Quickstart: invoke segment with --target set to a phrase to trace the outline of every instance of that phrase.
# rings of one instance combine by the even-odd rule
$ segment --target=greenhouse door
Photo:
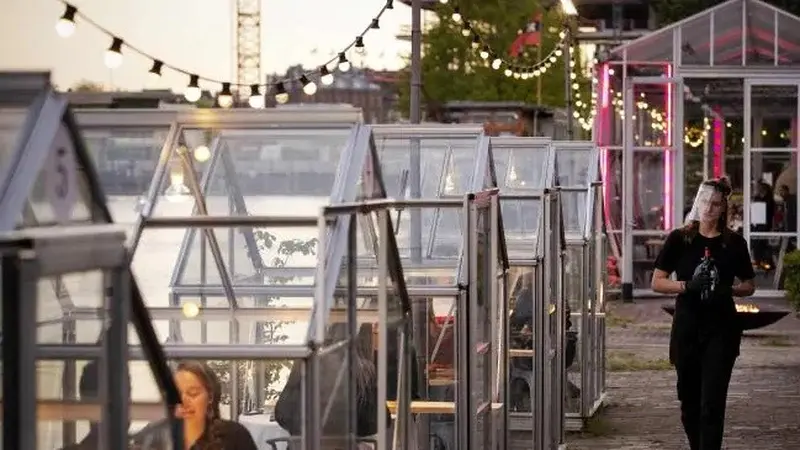
[[[798,173],[800,169],[797,162],[798,150],[797,122],[800,111],[800,81],[787,79],[760,79],[756,81],[746,79],[744,83],[744,137],[743,156],[744,160],[742,228],[749,245],[756,275],[755,284],[759,296],[782,296],[785,273],[783,262],[785,255],[797,248],[798,228]]]
[[[622,294],[624,300],[632,300],[635,290],[643,294],[649,292],[653,265],[666,233],[682,220],[683,197],[683,84],[680,78],[656,77],[632,77],[625,80],[624,93],[624,112],[619,112],[622,116],[623,138],[622,179],[623,237]]]

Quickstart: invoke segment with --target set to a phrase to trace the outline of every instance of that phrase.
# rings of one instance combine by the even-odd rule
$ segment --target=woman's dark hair
[[[196,444],[199,450],[223,450],[222,421],[220,413],[221,390],[221,386],[215,373],[204,363],[197,361],[183,361],[178,364],[176,371],[181,373],[181,371],[190,373],[197,377],[203,385],[209,396],[209,402],[206,412],[206,421],[204,433],[210,438],[204,442]]]
[[[726,176],[721,178],[704,181],[701,186],[707,186],[713,188],[715,192],[720,193],[722,198],[723,208],[717,223],[717,227],[725,240],[732,231],[728,228],[729,213],[730,211],[728,199],[732,191],[731,184]],[[697,234],[699,229],[699,221],[693,220],[685,225],[683,229],[687,241],[691,241]]]

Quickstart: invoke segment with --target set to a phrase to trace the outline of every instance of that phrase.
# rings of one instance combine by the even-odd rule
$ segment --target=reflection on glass
[[[546,147],[542,148],[519,149],[497,148],[493,149],[495,168],[498,178],[498,182],[502,189],[543,189],[546,181],[548,151]]]
[[[573,235],[573,236],[583,232],[589,207],[586,200],[587,196],[587,192],[579,192],[571,191],[561,193],[563,221],[566,235]]]
[[[13,153],[17,150],[17,146],[19,145],[20,131],[27,116],[27,109],[21,108],[2,108],[0,111],[0,171],[6,168]]]
[[[560,149],[556,151],[557,181],[558,185],[564,187],[587,186],[594,180],[589,180],[589,169],[594,153],[586,150],[566,150]]]

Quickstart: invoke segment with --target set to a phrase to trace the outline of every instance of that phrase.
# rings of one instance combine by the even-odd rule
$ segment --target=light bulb
[[[355,52],[360,55],[364,55],[365,51],[365,48],[362,35],[355,38],[356,39],[354,47],[355,48]]]
[[[448,0],[440,0],[438,1],[442,4],[447,4],[448,2]]]
[[[331,74],[325,65],[324,65],[319,68],[320,75],[320,80],[323,85],[330,85],[333,83],[334,79],[333,75]]]
[[[483,46],[485,47],[481,50],[479,54],[482,59],[488,59],[489,55],[489,50],[487,46]]]
[[[284,104],[288,102],[289,96],[285,89],[283,82],[279,82],[275,84],[274,91],[274,95],[275,101],[279,104]]]
[[[74,33],[75,29],[75,16],[78,10],[73,6],[68,4],[64,13],[58,21],[55,26],[57,34],[61,37],[64,38],[70,37]]]
[[[513,73],[511,69],[505,69],[504,74],[507,77],[509,77],[513,75]]]
[[[185,318],[193,318],[200,314],[200,307],[196,303],[192,302],[187,302],[182,305],[182,312]]]
[[[460,11],[458,7],[457,6],[454,10],[454,11],[451,16],[451,18],[454,22],[458,23],[461,21],[462,17],[460,13]]]
[[[346,56],[344,52],[341,52],[340,54],[339,52],[338,70],[342,72],[346,72],[350,70],[351,65]]]
[[[303,87],[303,92],[307,95],[311,96],[315,94],[317,90],[316,83],[308,79],[305,75],[301,75],[300,80],[299,80]]]
[[[556,49],[555,52],[554,52],[556,56],[561,56],[563,52],[562,51],[561,49]]]
[[[231,90],[231,84],[226,82],[222,84],[222,88],[217,98],[218,105],[222,108],[226,109],[232,107],[234,102]]]
[[[199,76],[195,75],[190,75],[190,81],[184,93],[184,96],[187,101],[193,103],[199,100],[202,96],[202,92],[198,85]]]
[[[469,26],[466,23],[465,25],[461,31],[462,36],[467,37],[471,34],[471,30]]]
[[[261,93],[259,85],[255,84],[250,87],[251,91],[250,96],[248,99],[248,104],[251,108],[256,109],[261,109],[265,107],[265,98]]]
[[[196,147],[193,153],[194,158],[199,162],[205,162],[210,158],[211,154],[210,150],[206,145],[201,145]]]
[[[474,49],[478,49],[480,45],[480,38],[477,36],[479,35],[474,35],[471,43],[471,47]]]
[[[496,58],[492,61],[491,66],[494,70],[498,70],[500,67],[502,63],[502,60],[498,58]]]
[[[154,60],[153,64],[149,72],[150,77],[152,81],[156,81],[160,79],[161,77],[161,71],[163,66],[163,62],[158,60]]]
[[[114,37],[111,45],[105,53],[104,60],[105,64],[109,69],[113,69],[117,68],[121,65],[123,61],[123,57],[121,49],[123,43],[122,39]]]

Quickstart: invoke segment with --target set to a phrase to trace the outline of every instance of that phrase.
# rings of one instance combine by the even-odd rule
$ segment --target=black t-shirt
[[[222,445],[222,450],[257,450],[257,447],[249,431],[242,425],[237,422],[223,420],[219,420],[214,426],[219,428],[219,435]],[[192,445],[191,450],[203,450],[215,437],[207,431]]]
[[[710,250],[711,257],[718,270],[719,282],[721,286],[732,286],[735,278],[742,280],[751,280],[755,276],[747,243],[741,235],[732,232],[709,239],[699,234],[687,241],[687,235],[682,229],[671,231],[655,263],[655,268],[671,273],[676,273],[678,281],[690,281],[703,258],[706,247]],[[716,296],[709,302],[702,302],[697,294],[679,294],[676,303],[676,317],[687,312],[693,312],[711,322],[718,322],[735,315],[735,307],[732,297],[724,298]]]

